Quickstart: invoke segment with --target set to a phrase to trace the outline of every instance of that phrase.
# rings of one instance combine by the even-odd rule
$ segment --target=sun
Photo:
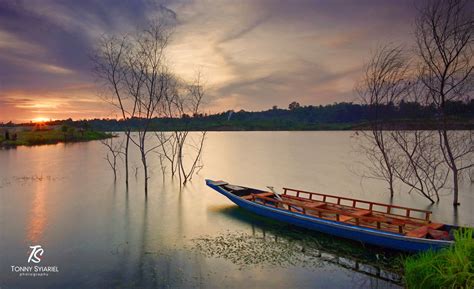
[[[30,120],[34,123],[43,123],[49,121],[49,119],[45,117],[37,117]]]

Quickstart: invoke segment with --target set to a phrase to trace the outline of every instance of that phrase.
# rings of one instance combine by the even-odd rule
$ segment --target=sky
[[[99,96],[103,92],[95,79],[90,58],[101,36],[111,34],[132,33],[146,24],[148,20],[163,17],[174,17],[173,36],[166,52],[169,63],[175,73],[184,79],[192,79],[197,71],[201,72],[205,84],[207,101],[203,111],[209,113],[231,110],[263,110],[274,106],[287,107],[290,102],[297,101],[303,105],[316,105],[347,101],[357,101],[354,91],[355,82],[360,78],[364,63],[375,49],[385,43],[401,43],[409,46],[413,37],[413,25],[416,13],[413,0],[366,0],[350,1],[328,0],[244,0],[240,1],[176,0],[163,1],[145,0],[61,0],[30,0],[26,1],[0,0],[0,122],[25,122],[34,119],[77,119],[101,117],[118,117],[118,113]]]

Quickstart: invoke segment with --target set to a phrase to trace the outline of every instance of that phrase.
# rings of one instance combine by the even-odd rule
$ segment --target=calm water
[[[399,277],[391,264],[396,255],[377,249],[276,223],[244,211],[204,185],[204,178],[223,179],[234,183],[263,188],[267,185],[284,186],[373,200],[388,201],[384,183],[368,179],[361,179],[360,156],[353,152],[353,141],[349,132],[218,132],[209,134],[204,153],[204,167],[189,185],[180,190],[177,181],[163,180],[158,163],[153,161],[149,197],[144,199],[141,171],[135,179],[134,167],[139,165],[138,156],[133,156],[130,188],[127,193],[121,180],[114,184],[111,172],[103,158],[106,149],[98,142],[29,147],[0,151],[0,288],[322,288],[399,288]],[[434,210],[434,220],[472,226],[474,221],[471,211],[474,200],[474,188],[466,180],[461,191],[461,206],[456,213],[451,209],[449,196],[444,197],[440,205],[429,207],[422,197],[401,193],[395,197],[394,203]],[[42,245],[44,253],[40,266],[58,266],[59,272],[47,276],[22,276],[12,271],[11,266],[28,266],[29,245]]]

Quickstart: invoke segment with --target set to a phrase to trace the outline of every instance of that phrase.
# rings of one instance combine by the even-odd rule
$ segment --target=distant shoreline
[[[345,102],[316,106],[301,106],[295,102],[290,104],[288,109],[282,109],[275,106],[271,109],[260,111],[229,110],[221,113],[207,114],[197,113],[193,115],[182,114],[171,117],[156,117],[149,119],[134,117],[123,119],[101,118],[78,120],[67,119],[61,120],[53,120],[43,123],[48,126],[67,126],[98,131],[123,131],[127,129],[136,130],[146,126],[149,131],[322,131],[326,130],[331,131],[363,130],[370,129],[370,121],[377,119],[384,129],[391,130],[437,130],[440,126],[440,114],[433,106],[424,106],[415,102],[411,103],[403,102],[396,106],[392,104],[384,105],[379,108],[380,116],[375,118],[373,108],[367,105]],[[447,102],[445,117],[447,121],[447,128],[451,130],[474,130],[474,99],[467,102]],[[0,124],[0,128],[19,126],[28,127],[35,126],[35,123],[28,123],[16,124],[9,122]]]
[[[302,123],[292,123],[288,125],[270,124],[262,125],[257,122],[253,123],[252,122],[246,123],[233,124],[232,122],[224,123],[217,125],[208,125],[201,123],[188,122],[187,126],[183,125],[169,126],[171,125],[164,125],[160,127],[157,125],[152,127],[149,131],[180,131],[184,130],[189,131],[220,131],[224,132],[229,131],[350,131],[371,130],[371,124],[367,122],[357,123],[318,123],[314,124]],[[406,131],[417,130],[439,130],[439,124],[433,121],[395,120],[397,121],[388,121],[380,124],[382,130],[402,130]],[[447,125],[448,130],[474,130],[474,119],[468,119],[464,120],[452,120]],[[105,131],[125,131],[125,126],[118,129],[103,130]],[[131,131],[137,131],[132,126]]]
[[[114,136],[110,132],[122,132],[129,128],[133,133],[143,126],[145,120],[136,118],[127,120],[107,119],[98,119],[74,121],[70,119],[66,120],[59,120],[38,124],[27,123],[18,125],[8,124],[0,125],[0,148],[10,147],[79,142],[104,139]],[[207,117],[189,117],[185,118],[153,118],[148,128],[149,132],[198,131],[220,132],[295,131],[366,131],[371,129],[372,124],[367,121],[341,122],[314,122],[275,118],[269,119],[217,119],[211,120]],[[442,124],[436,119],[429,118],[427,119],[395,119],[379,122],[377,129],[388,130],[401,130],[405,131],[418,130],[438,130]],[[474,130],[474,117],[451,117],[446,124],[447,130]],[[10,134],[8,141],[6,135],[7,130]]]
[[[111,137],[107,132],[122,132],[126,130],[126,125],[122,123],[118,127],[114,125],[108,125],[109,120],[92,121],[69,121],[67,126],[74,131],[70,132],[60,132],[61,124],[49,125],[55,129],[37,131],[35,125],[28,125],[26,124],[7,127],[7,126],[0,127],[0,145],[5,145],[5,140],[4,134],[7,129],[12,132],[17,131],[23,136],[18,136],[18,141],[9,141],[6,145],[23,145],[52,144],[62,142],[77,142],[101,139]],[[197,121],[190,121],[184,124],[176,122],[171,125],[168,123],[154,123],[148,130],[152,132],[195,131],[229,132],[260,131],[363,131],[371,129],[371,124],[367,122],[359,123],[316,123],[312,124],[304,123],[293,123],[285,125],[270,123],[263,125],[257,122],[235,123],[231,121],[211,125]],[[381,123],[382,130],[401,130],[405,131],[418,130],[438,130],[439,124],[433,121],[423,120],[418,121],[408,120],[394,120]],[[474,119],[458,120],[449,121],[446,127],[450,130],[474,130]],[[79,128],[88,122],[88,129],[83,131]],[[130,126],[132,132],[138,131],[137,127]]]

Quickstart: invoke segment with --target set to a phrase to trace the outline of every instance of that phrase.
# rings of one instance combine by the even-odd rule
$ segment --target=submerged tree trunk
[[[448,165],[453,175],[453,206],[457,206],[461,204],[460,203],[458,199],[459,183],[458,185],[459,179],[459,172],[453,152],[451,146],[449,138],[447,129],[446,128],[446,121],[444,121],[444,126],[445,126],[442,132],[442,138],[444,143],[445,153],[445,157],[448,163]]]
[[[453,193],[454,197],[453,198],[453,206],[457,206],[461,204],[460,203],[458,200],[458,189],[459,191],[458,184],[458,171],[456,170],[454,171],[453,172],[453,180],[454,184]]]
[[[129,128],[126,132],[126,138],[124,154],[125,156],[125,180],[126,188],[128,188],[129,184],[129,172],[128,157],[130,138],[130,130]]]
[[[394,195],[394,189],[393,185],[394,181],[393,179],[393,175],[390,176],[389,184],[390,198],[393,199]]]
[[[148,175],[147,162],[146,155],[144,150],[142,150],[141,153],[142,162],[144,173],[144,185],[145,197],[147,197],[148,191]]]

